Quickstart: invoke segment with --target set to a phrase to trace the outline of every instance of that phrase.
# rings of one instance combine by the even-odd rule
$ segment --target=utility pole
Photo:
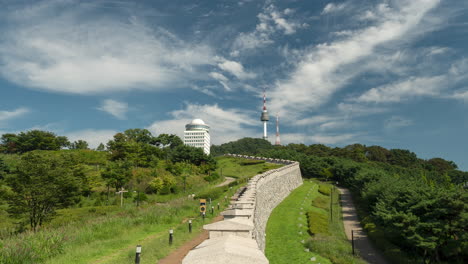
[[[331,222],[333,222],[333,186],[331,189],[330,204],[330,212]]]

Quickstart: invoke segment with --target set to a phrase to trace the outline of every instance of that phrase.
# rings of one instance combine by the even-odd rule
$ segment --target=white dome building
[[[190,146],[202,148],[205,154],[210,155],[210,136],[209,131],[210,127],[206,124],[205,124],[203,120],[199,119],[195,119],[185,126],[184,137],[184,144]]]

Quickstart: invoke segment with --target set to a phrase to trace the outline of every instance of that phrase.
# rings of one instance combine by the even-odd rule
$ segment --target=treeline
[[[20,220],[22,229],[27,224],[33,231],[53,218],[57,209],[73,206],[82,202],[85,197],[93,197],[96,205],[109,204],[109,193],[124,189],[131,191],[124,194],[128,197],[134,196],[137,204],[147,199],[146,194],[167,194],[180,192],[197,184],[201,184],[219,179],[215,171],[217,165],[215,160],[200,149],[184,145],[181,139],[175,135],[162,134],[154,137],[147,129],[131,129],[116,134],[106,145],[102,144],[98,147],[99,151],[90,150],[86,141],[80,140],[70,143],[66,137],[58,136],[51,132],[36,130],[12,134],[4,134],[0,140],[0,182],[0,210],[5,203],[9,215]]]
[[[246,138],[238,141],[212,147],[212,152],[217,154],[232,153],[296,160],[300,162],[303,177],[312,178],[320,178],[337,182],[350,188],[355,194],[355,198],[363,212],[361,216],[370,236],[393,263],[409,263],[416,261],[426,263],[468,263],[468,209],[468,196],[465,188],[468,181],[468,173],[459,170],[454,162],[438,158],[423,160],[408,150],[394,149],[389,150],[379,146],[350,145],[343,148],[332,148],[322,145],[291,144],[286,146],[271,146],[266,140]]]

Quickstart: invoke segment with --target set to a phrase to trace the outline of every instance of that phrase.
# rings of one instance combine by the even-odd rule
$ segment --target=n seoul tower
[[[268,112],[266,106],[266,100],[265,89],[263,89],[263,109],[261,114],[261,118],[260,119],[263,123],[264,128],[263,139],[267,140],[267,122],[269,121],[269,117]]]

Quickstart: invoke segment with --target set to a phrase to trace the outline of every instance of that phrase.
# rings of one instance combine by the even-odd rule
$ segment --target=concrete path
[[[366,234],[361,227],[351,195],[348,189],[338,188],[341,193],[341,199],[343,219],[344,226],[346,235],[349,240],[351,240],[351,233],[354,229],[354,242],[355,248],[359,253],[360,257],[369,263],[374,264],[386,264],[388,263],[382,256],[375,248],[371,243]]]
[[[235,178],[229,177],[225,177],[225,181],[224,182],[217,185],[215,186],[218,187],[219,187],[227,185],[236,180]]]

